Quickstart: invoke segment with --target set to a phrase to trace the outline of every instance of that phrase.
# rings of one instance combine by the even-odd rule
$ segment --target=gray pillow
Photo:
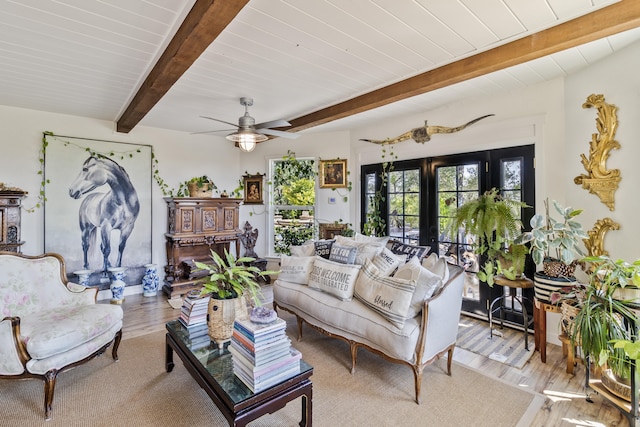
[[[355,262],[358,250],[356,247],[350,247],[338,245],[336,242],[331,247],[330,253],[329,260],[345,264],[354,264]]]

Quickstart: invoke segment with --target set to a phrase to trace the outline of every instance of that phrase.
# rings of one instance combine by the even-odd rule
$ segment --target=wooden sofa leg
[[[44,378],[44,400],[45,420],[50,420],[52,416],[52,403],[54,395],[54,392],[58,370],[54,369],[45,373]]]
[[[357,343],[351,341],[349,342],[350,346],[350,350],[352,363],[351,372],[352,376],[356,371],[357,355],[358,347]]]
[[[300,317],[296,315],[297,324],[298,328],[298,341],[302,341],[302,333],[303,319]]]
[[[119,360],[118,357],[117,353],[122,336],[122,330],[119,330],[116,334],[114,340],[114,342],[112,352],[112,356],[115,361]]]
[[[421,391],[421,386],[424,368],[424,366],[413,366],[415,386],[415,400],[417,404],[421,403],[420,397]]]
[[[455,347],[455,345],[453,345],[449,348],[448,352],[447,361],[447,375],[451,376],[451,372],[453,358],[453,354]]]

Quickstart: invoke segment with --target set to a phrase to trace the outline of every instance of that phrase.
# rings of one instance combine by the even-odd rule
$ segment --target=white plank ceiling
[[[256,100],[249,113],[259,122],[300,116],[495,47],[616,3],[612,0],[251,0],[234,20],[139,124],[190,132],[228,128],[228,126],[200,118],[203,114],[233,122],[244,112],[238,98],[246,95]],[[196,0],[0,0],[0,104],[5,105],[117,121]],[[567,75],[640,39],[640,30],[636,29],[511,68],[330,123],[307,131],[348,129],[390,117],[428,110],[463,98],[510,90]]]

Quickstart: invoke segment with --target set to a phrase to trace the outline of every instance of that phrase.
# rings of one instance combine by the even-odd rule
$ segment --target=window
[[[271,185],[270,192],[270,203],[272,207],[270,211],[269,255],[273,256],[284,253],[289,255],[289,246],[294,245],[299,245],[313,238],[314,232],[315,188],[315,160],[311,158],[297,158],[290,152],[285,158],[270,160],[269,173]]]

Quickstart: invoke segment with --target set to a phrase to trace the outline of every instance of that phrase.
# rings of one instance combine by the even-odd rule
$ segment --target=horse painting
[[[132,232],[140,210],[140,203],[135,189],[125,169],[109,158],[97,155],[91,155],[83,164],[81,171],[69,188],[69,194],[74,200],[86,195],[79,208],[79,224],[81,232],[84,261],[84,269],[89,269],[89,261],[88,254],[92,244],[96,242],[97,233],[100,229],[101,243],[100,249],[103,257],[103,273],[111,266],[110,259],[112,231],[120,230],[120,237],[116,267],[121,267],[123,253],[128,239]],[[110,188],[107,192],[91,192],[97,188],[105,184]]]

